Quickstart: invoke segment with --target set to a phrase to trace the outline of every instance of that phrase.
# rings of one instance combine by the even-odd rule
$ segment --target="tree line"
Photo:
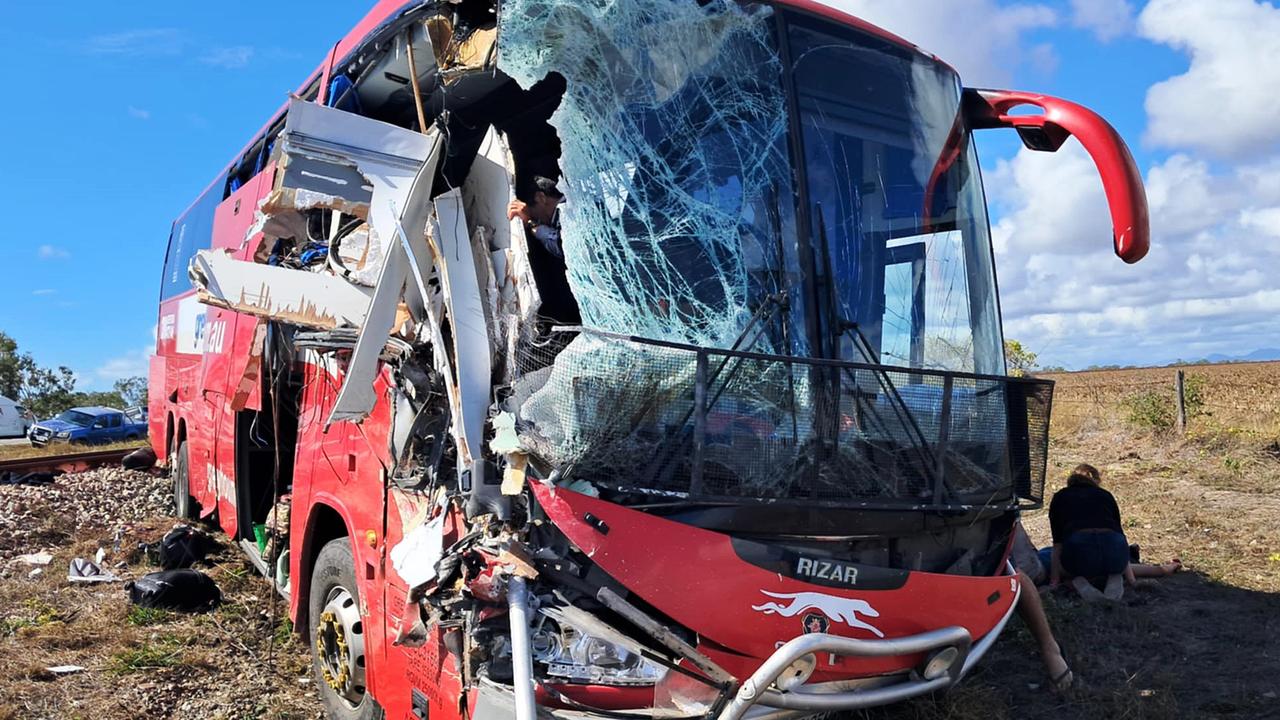
[[[38,363],[30,353],[20,351],[17,342],[4,332],[0,332],[0,395],[16,401],[40,419],[51,417],[71,407],[100,406],[123,408],[135,405],[145,405],[147,401],[147,380],[143,377],[133,377],[117,380],[110,391],[77,391],[75,374],[66,366],[46,367]]]

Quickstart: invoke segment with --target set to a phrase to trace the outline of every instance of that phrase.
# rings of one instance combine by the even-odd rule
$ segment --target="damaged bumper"
[[[719,716],[719,720],[740,720],[756,704],[775,708],[822,711],[861,709],[900,701],[949,687],[960,678],[971,646],[971,637],[965,628],[953,626],[908,637],[880,640],[865,640],[818,633],[798,637],[784,644],[743,683],[732,700]],[[771,688],[788,686],[788,679],[795,681],[814,668],[816,652],[851,657],[881,657],[926,653],[927,660],[921,672],[912,674],[902,681],[876,688],[829,692],[821,692],[819,688],[807,688],[802,684],[783,692]]]

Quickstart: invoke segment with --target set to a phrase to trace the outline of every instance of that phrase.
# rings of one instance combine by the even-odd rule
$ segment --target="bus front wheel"
[[[308,601],[312,665],[320,697],[330,718],[334,720],[381,720],[384,716],[382,709],[368,692],[365,682],[366,655],[365,630],[361,614],[352,548],[349,539],[344,537],[330,541],[319,552],[312,573]]]

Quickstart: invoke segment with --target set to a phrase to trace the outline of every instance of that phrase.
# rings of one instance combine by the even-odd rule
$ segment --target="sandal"
[[[1063,662],[1063,670],[1055,676],[1052,671],[1046,670],[1046,674],[1050,682],[1050,688],[1056,692],[1062,692],[1070,688],[1074,681],[1074,674],[1063,652],[1059,643],[1055,642],[1058,658]]]
[[[1074,681],[1074,672],[1068,667],[1056,677],[1050,678],[1050,685],[1053,690],[1057,692],[1064,692],[1070,688]]]

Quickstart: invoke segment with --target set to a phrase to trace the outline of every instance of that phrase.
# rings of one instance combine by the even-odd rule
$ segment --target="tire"
[[[177,447],[172,469],[174,508],[176,517],[183,520],[191,520],[198,517],[198,505],[190,495],[189,484],[189,460],[187,443],[184,439]]]
[[[308,636],[314,678],[319,696],[326,710],[327,716],[333,720],[382,720],[385,713],[364,685],[364,619],[359,612],[360,607],[354,560],[350,540],[344,537],[329,542],[320,550],[312,571],[308,602],[310,628]],[[347,669],[347,677],[340,676],[342,668]],[[337,628],[342,628],[342,635],[334,634]],[[340,648],[336,640],[337,636],[342,639]]]

